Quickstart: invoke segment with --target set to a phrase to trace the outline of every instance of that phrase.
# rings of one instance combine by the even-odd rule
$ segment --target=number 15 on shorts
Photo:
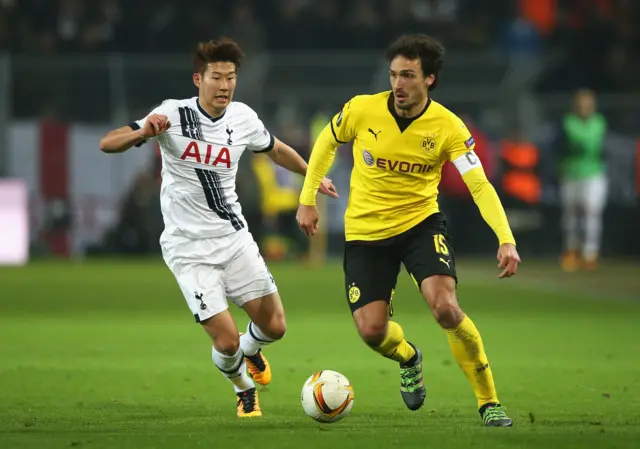
[[[449,249],[448,249],[445,237],[441,234],[437,234],[433,236],[435,250],[437,254],[442,254],[440,255],[448,256],[449,254]]]

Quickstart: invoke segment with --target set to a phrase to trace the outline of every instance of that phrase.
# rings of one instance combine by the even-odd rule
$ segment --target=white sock
[[[228,378],[232,383],[236,392],[242,392],[254,388],[254,384],[251,378],[247,375],[246,368],[246,364],[244,360],[244,354],[241,348],[232,356],[225,355],[212,348],[212,358],[214,363],[224,376]]]
[[[579,211],[577,207],[571,206],[564,206],[562,221],[563,219],[564,237],[564,247],[565,251],[577,251],[579,247]]]
[[[250,321],[247,327],[247,331],[240,338],[240,346],[245,355],[252,356],[256,354],[260,348],[274,342],[275,340],[269,337],[254,323]]]
[[[585,239],[583,251],[584,257],[588,259],[594,259],[598,257],[600,249],[601,236],[602,230],[602,214],[598,211],[588,211],[585,218]]]

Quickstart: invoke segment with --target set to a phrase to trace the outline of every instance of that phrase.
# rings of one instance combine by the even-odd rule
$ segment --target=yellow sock
[[[465,316],[464,320],[460,324],[456,329],[445,329],[452,353],[472,386],[478,401],[479,408],[488,403],[499,403],[493,377],[484,348],[481,336],[471,319]]]
[[[407,363],[416,353],[413,347],[406,341],[402,328],[396,323],[392,321],[389,321],[385,338],[378,348],[373,349],[385,357],[401,363]]]

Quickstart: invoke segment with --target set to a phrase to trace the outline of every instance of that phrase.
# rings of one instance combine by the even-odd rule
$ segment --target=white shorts
[[[605,174],[582,179],[565,179],[561,181],[561,200],[564,208],[576,208],[580,209],[584,212],[595,213],[601,213],[606,205],[608,185],[608,181]]]
[[[239,307],[252,300],[277,292],[277,286],[250,232],[246,228],[227,236],[201,239],[193,239],[180,236],[162,234],[160,241],[164,259],[167,265],[173,273],[197,322],[203,321],[229,308],[227,298]]]

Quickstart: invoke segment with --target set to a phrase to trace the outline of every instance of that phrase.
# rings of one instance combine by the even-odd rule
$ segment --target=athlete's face
[[[230,62],[216,62],[214,63],[209,63],[203,74],[197,73],[193,74],[194,83],[199,90],[199,100],[204,103],[220,113],[226,108],[232,99],[236,84],[237,73],[235,64]]]
[[[575,98],[575,109],[577,114],[584,119],[588,118],[595,113],[596,105],[595,98],[593,94],[587,91],[584,91],[577,94]]]
[[[391,62],[390,67],[390,81],[394,96],[396,108],[402,110],[411,110],[425,101],[429,88],[435,79],[434,75],[425,76],[423,73],[420,59],[409,59],[398,54]]]

